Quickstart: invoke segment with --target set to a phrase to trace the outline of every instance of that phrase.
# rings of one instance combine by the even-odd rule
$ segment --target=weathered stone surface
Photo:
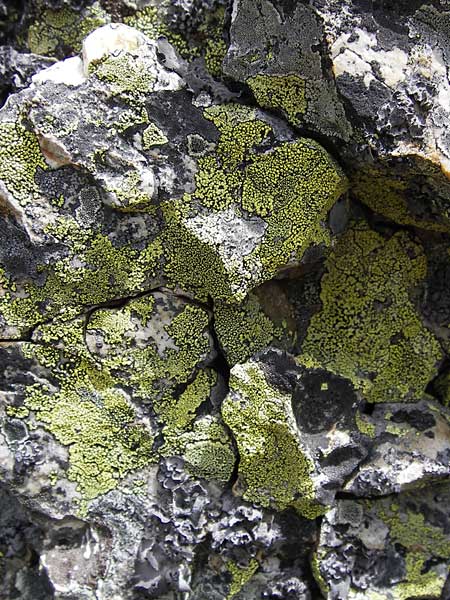
[[[258,504],[283,509],[290,506],[306,517],[313,518],[323,512],[326,505],[332,503],[336,491],[342,488],[345,480],[365,457],[367,452],[356,424],[356,414],[360,402],[350,381],[334,375],[322,369],[305,369],[296,364],[293,357],[280,351],[270,350],[258,357],[231,369],[230,392],[222,407],[223,418],[235,437],[240,457],[238,485],[242,488],[243,497]]]
[[[448,523],[448,485],[429,491],[424,491],[376,500],[339,500],[325,517],[321,532],[321,537],[315,561],[317,576],[327,597],[334,599],[342,598],[361,599],[365,598],[401,600],[420,598],[439,598],[447,577],[450,546]]]
[[[426,482],[433,483],[450,475],[449,457],[450,453],[450,416],[447,410],[432,400],[432,397],[415,404],[387,404],[376,406],[371,416],[359,417],[357,423],[360,431],[372,439],[369,456],[345,485],[345,490],[359,497],[368,497],[396,493],[416,487],[421,488]]]
[[[324,49],[320,47],[324,32],[322,23],[312,8],[302,3],[262,0],[236,0],[233,4],[232,20],[230,31],[230,44],[224,63],[224,72],[229,76],[248,85],[260,106],[279,110],[293,126],[312,128],[324,135],[348,140],[351,133],[351,126],[346,117],[342,103],[337,94],[334,83],[324,60]]]
[[[39,0],[0,2],[0,561],[0,600],[233,600],[374,600],[447,599],[449,586],[450,547],[447,499],[450,465],[449,135],[449,2],[443,1],[227,0]]]

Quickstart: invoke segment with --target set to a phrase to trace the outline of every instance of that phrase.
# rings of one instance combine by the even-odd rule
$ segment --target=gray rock
[[[389,600],[407,598],[439,598],[447,577],[450,545],[448,533],[448,485],[439,488],[394,496],[376,500],[339,500],[325,517],[321,532],[321,537],[315,560],[315,572],[324,594],[330,599],[349,598],[359,599],[366,598],[368,593],[376,594],[376,598]]]
[[[8,3],[0,1],[0,337],[0,600],[320,600],[373,600],[446,599],[449,585],[450,368],[449,205],[449,1],[408,2],[253,0],[60,0]]]

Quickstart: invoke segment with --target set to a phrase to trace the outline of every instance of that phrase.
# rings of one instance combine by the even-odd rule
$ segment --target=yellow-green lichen
[[[87,35],[110,20],[109,15],[100,8],[98,1],[81,12],[67,7],[59,9],[45,9],[38,17],[36,21],[29,27],[27,42],[29,48],[32,53],[61,58],[67,56],[67,52],[76,53],[81,50],[81,42]]]
[[[262,309],[256,296],[252,293],[239,305],[220,302],[216,304],[215,315],[215,328],[219,342],[227,358],[228,362],[232,365],[245,362],[255,354],[268,346],[276,336],[282,333],[266,315]]]
[[[50,372],[52,383],[37,383],[26,387],[23,407],[9,407],[8,414],[26,420],[30,427],[40,424],[68,449],[69,461],[67,477],[76,483],[85,510],[90,500],[115,488],[125,475],[154,461],[153,436],[146,426],[136,423],[136,413],[124,390],[132,387],[134,396],[150,401],[161,425],[166,444],[159,452],[163,454],[185,454],[188,467],[196,476],[213,477],[222,481],[228,481],[234,467],[234,454],[227,432],[219,422],[211,417],[195,422],[197,406],[209,398],[211,388],[216,384],[216,374],[201,370],[178,399],[174,399],[178,386],[188,380],[198,365],[211,350],[207,329],[209,320],[207,312],[200,307],[156,294],[143,296],[129,302],[121,309],[99,309],[93,312],[86,324],[83,317],[69,322],[61,321],[35,328],[33,342],[20,345],[25,358],[33,359]],[[161,324],[161,319],[171,302],[170,316]]]
[[[6,414],[10,417],[22,419],[28,416],[29,414],[29,410],[27,407],[23,406],[7,406],[6,409]]]
[[[176,399],[173,394],[175,387],[189,378],[196,367],[210,349],[205,330],[208,324],[208,316],[204,310],[194,305],[184,306],[163,328],[170,337],[165,343],[157,328],[154,334],[159,338],[159,343],[166,346],[165,350],[158,349],[153,338],[143,339],[143,332],[136,329],[144,325],[150,332],[153,326],[148,320],[148,310],[145,306],[147,297],[131,301],[122,309],[113,311],[105,309],[96,311],[88,324],[87,333],[107,346],[101,352],[101,362],[108,370],[126,378],[134,388],[134,395],[152,402],[152,406],[162,427],[164,443],[159,452],[165,456],[179,455],[185,458],[187,469],[196,476],[216,479],[223,482],[228,481],[234,468],[235,459],[229,435],[222,425],[214,417],[204,417],[197,420],[196,410],[210,398],[212,388],[216,385],[217,377],[213,371],[207,370],[198,371],[193,380]],[[158,301],[150,296],[153,318],[158,319]],[[135,339],[141,340],[136,345]]]
[[[125,52],[121,52],[117,54],[111,54],[99,61],[90,65],[90,72],[103,82],[107,83],[110,87],[113,95],[122,97],[132,104],[137,101],[142,95],[146,95],[153,91],[155,80],[154,75],[149,72],[148,65],[140,58]]]
[[[212,418],[206,417],[198,420],[194,425],[192,432],[183,435],[185,443],[185,449],[182,455],[186,462],[187,468],[193,475],[208,479],[213,479],[226,484],[230,479],[233,473],[236,458],[234,454],[230,438],[228,433],[222,424]]]
[[[254,95],[256,100],[261,107],[267,109],[279,109],[285,114],[289,122],[297,126],[301,124],[300,115],[304,114],[307,109],[307,102],[305,92],[305,81],[297,75],[293,74],[287,75],[257,75],[249,78],[246,82],[250,87]]]
[[[164,134],[154,123],[150,123],[147,127],[143,132],[142,137],[142,146],[144,150],[150,150],[152,147],[166,144],[169,140]]]
[[[232,600],[250,580],[257,570],[259,566],[257,559],[252,559],[247,566],[243,567],[230,560],[227,565],[227,569],[231,575],[232,579],[228,595],[226,600]]]
[[[325,238],[320,232],[322,220],[336,200],[346,190],[346,180],[336,164],[318,144],[311,140],[301,139],[291,143],[284,143],[270,153],[254,156],[246,169],[242,192],[242,207],[251,213],[264,217],[268,225],[266,233],[256,252],[265,268],[266,278],[272,276],[278,267],[286,264],[294,252],[299,258],[309,246],[318,241],[323,242]]]
[[[311,571],[313,575],[314,579],[318,585],[324,597],[327,597],[330,591],[330,587],[327,583],[321,572],[320,567],[320,561],[324,554],[323,550],[319,548],[313,554],[311,561]]]
[[[271,128],[267,123],[256,118],[256,109],[242,105],[230,103],[230,104],[212,106],[204,111],[205,118],[213,122],[220,132],[220,137],[217,146],[217,153],[223,167],[228,176],[232,176],[236,167],[245,160],[249,153],[269,135]]]
[[[224,8],[220,7],[214,11],[205,11],[204,20],[200,24],[195,34],[189,38],[174,29],[172,24],[168,22],[166,16],[170,3],[164,2],[159,6],[147,6],[139,10],[135,14],[124,19],[124,23],[141,31],[151,39],[155,40],[162,36],[166,37],[168,40],[184,59],[189,60],[200,57],[204,57],[206,68],[213,77],[219,77],[222,72],[222,61],[225,56],[227,48],[224,38],[224,27],[225,13]]]
[[[352,192],[356,198],[368,206],[374,211],[387,217],[394,222],[405,225],[409,225],[434,231],[448,232],[449,226],[442,223],[414,215],[408,206],[408,183],[404,175],[395,177],[387,167],[386,172],[373,169],[366,169],[358,171],[353,175],[350,182]]]
[[[39,340],[38,344],[22,344],[24,356],[35,360],[50,370],[59,387],[55,389],[52,384],[36,383],[26,389],[24,406],[36,421],[40,422],[61,444],[68,447],[69,459],[68,478],[76,483],[84,503],[116,487],[119,481],[130,471],[144,466],[154,460],[152,435],[144,426],[135,423],[135,411],[121,390],[114,387],[117,382],[111,372],[99,367],[86,348],[84,341],[84,319],[79,319],[68,323],[55,325],[44,325],[34,333]]]
[[[206,17],[204,21],[199,28],[199,32],[201,36],[201,40],[197,52],[204,56],[206,68],[212,76],[217,78],[222,75],[222,63],[227,51],[227,46],[224,38],[225,20],[225,7],[220,7],[214,11],[206,11],[205,15]]]
[[[219,128],[220,135],[215,153],[198,159],[199,170],[196,175],[196,190],[179,201],[167,203],[165,207],[166,228],[164,232],[167,250],[167,274],[174,284],[201,294],[234,301],[243,299],[249,289],[272,277],[277,270],[292,259],[300,259],[309,245],[327,243],[328,237],[322,222],[334,202],[346,189],[346,179],[337,165],[318,143],[307,139],[281,143],[272,150],[257,154],[255,149],[269,135],[271,128],[264,122],[256,118],[254,109],[234,104],[210,107],[203,114]],[[256,243],[254,249],[243,257],[240,266],[235,259],[226,264],[214,243],[198,239],[189,229],[189,217],[198,205],[218,211],[232,207],[237,218],[258,217],[265,230],[260,242]]]
[[[30,282],[24,283],[22,294],[14,294],[14,281],[7,282],[5,294],[0,298],[0,312],[8,324],[26,328],[36,324],[47,318],[63,314],[66,319],[76,315],[83,306],[99,304],[115,297],[123,297],[142,290],[145,283],[155,275],[163,251],[160,239],[151,242],[140,252],[128,246],[115,247],[107,237],[101,234],[80,228],[73,218],[62,218],[47,227],[47,233],[53,236],[55,240],[68,245],[68,255],[53,264],[43,265],[39,269],[45,276],[45,284],[39,285]]]
[[[272,506],[280,510],[290,507],[297,509],[302,515],[313,519],[324,512],[324,507],[317,503],[311,475],[315,469],[311,459],[306,455],[299,442],[292,409],[290,396],[274,389],[269,385],[257,364],[249,362],[244,365],[238,365],[232,369],[230,381],[230,393],[222,407],[222,413],[224,420],[234,435],[240,455],[239,474],[244,489],[243,496],[246,500],[268,507]]]
[[[198,159],[198,164],[199,170],[195,177],[196,189],[193,197],[200,199],[203,205],[214,210],[219,210],[227,208],[236,198],[236,193],[226,173],[220,166],[216,158],[212,156],[208,156]]]
[[[196,417],[196,412],[200,405],[209,399],[212,385],[215,383],[213,374],[206,371],[202,370],[180,395],[176,401],[171,400],[160,404],[159,411],[161,418],[165,423],[163,430],[163,434],[165,439],[165,453],[171,453],[178,454],[184,449],[185,443],[180,436],[189,429]]]
[[[155,40],[162,36],[166,37],[170,42],[178,51],[183,58],[190,59],[199,54],[195,48],[191,48],[184,37],[178,33],[170,29],[164,19],[165,6],[147,6],[139,10],[129,17],[125,17],[124,22],[128,25],[137,29],[153,40]]]
[[[148,116],[146,109],[143,107],[138,110],[128,109],[121,113],[118,119],[114,123],[114,125],[119,132],[123,133],[129,128],[144,124],[148,124],[149,121]]]
[[[118,186],[110,185],[105,187],[108,192],[112,192],[117,199],[118,203],[115,208],[122,211],[137,211],[144,210],[149,213],[154,207],[152,204],[152,198],[148,191],[143,190],[144,185],[141,176],[137,170],[133,170],[123,173]]]
[[[152,403],[155,411],[164,422],[167,410],[171,418],[175,418],[174,413],[178,409],[167,405],[172,401],[171,393],[165,393],[165,388],[186,382],[193,374],[198,364],[211,350],[207,329],[210,320],[206,311],[196,305],[181,305],[166,323],[162,322],[158,310],[158,305],[150,295],[148,300],[151,304],[147,307],[143,306],[147,300],[141,299],[130,301],[124,308],[116,310],[100,309],[94,313],[87,327],[87,333],[102,344],[106,351],[99,353],[99,359],[103,367],[112,372],[121,373],[134,389],[134,395]],[[150,311],[152,311],[153,326],[149,325]],[[146,342],[135,342],[136,336]],[[165,344],[165,351],[161,350],[161,344]],[[145,336],[142,327],[147,328]]]
[[[409,297],[410,289],[426,276],[426,260],[421,247],[404,232],[397,233],[387,240],[361,223],[354,226],[343,235],[326,263],[328,272],[323,276],[321,295],[323,309],[312,317],[299,360],[309,366],[321,366],[349,379],[364,392],[366,399],[371,402],[413,400],[421,396],[426,386],[436,373],[436,366],[441,357],[441,350],[438,342],[422,323]]]
[[[125,17],[124,22],[129,26],[137,29],[153,40],[159,37],[162,23],[160,19],[157,7],[153,6],[146,6],[142,10],[136,11],[132,16]]]
[[[38,169],[49,169],[43,158],[36,135],[29,131],[19,122],[0,122],[0,137],[2,141],[0,149],[0,166],[1,178],[8,191],[22,206],[31,203],[38,193],[39,189],[35,181],[35,176]]]
[[[406,565],[406,576],[408,581],[399,583],[395,588],[393,596],[395,600],[412,600],[426,598],[440,598],[442,590],[446,580],[446,575],[439,575],[432,570],[428,571],[424,571],[426,562],[426,558],[421,552],[412,552],[407,555],[405,559]]]
[[[233,283],[238,284],[238,280],[233,278],[233,273],[227,273],[216,248],[201,240],[185,226],[184,222],[189,206],[189,199],[167,203],[162,207],[165,218],[165,227],[163,234],[166,261],[165,272],[171,284],[193,292],[199,300],[207,300],[209,294],[219,297],[226,298],[230,296]]]
[[[374,438],[376,434],[376,426],[368,421],[366,417],[364,416],[358,411],[355,416],[355,419],[358,430],[363,434],[371,438]]]
[[[411,552],[417,551],[419,547],[421,552],[443,558],[450,558],[450,539],[439,527],[426,523],[424,515],[420,512],[416,512],[411,510],[401,512],[393,502],[389,505],[386,503],[378,505],[373,501],[373,508],[377,509],[377,513],[380,519],[389,527],[390,537],[392,541],[397,542]]]
[[[393,600],[405,600],[428,597],[433,598],[439,598],[446,579],[446,573],[438,573],[431,567],[426,565],[432,557],[446,560],[450,559],[450,539],[441,529],[426,522],[423,514],[412,510],[400,511],[398,506],[393,502],[384,502],[380,504],[367,502],[367,506],[372,506],[376,511],[379,518],[388,526],[391,543],[399,544],[406,549],[406,581],[401,581],[391,589]]]

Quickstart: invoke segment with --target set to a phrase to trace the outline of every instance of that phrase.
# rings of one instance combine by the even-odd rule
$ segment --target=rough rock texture
[[[0,600],[403,600],[450,599],[450,134],[450,5],[448,1],[292,0],[40,0],[0,2]]]

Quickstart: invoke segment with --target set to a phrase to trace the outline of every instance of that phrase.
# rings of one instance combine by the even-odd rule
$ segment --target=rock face
[[[450,80],[450,4],[444,1],[226,0],[29,1],[23,5],[0,1],[0,421],[0,600],[232,600],[393,600],[450,599],[450,244]]]

